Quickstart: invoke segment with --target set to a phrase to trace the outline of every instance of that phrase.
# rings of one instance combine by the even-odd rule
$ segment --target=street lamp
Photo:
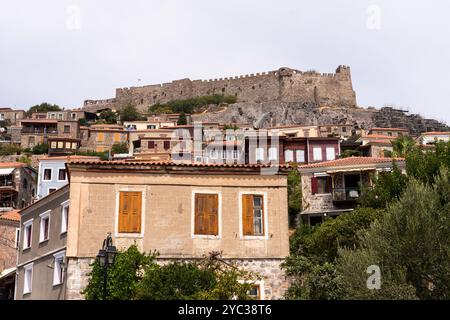
[[[103,300],[106,300],[107,296],[107,276],[108,268],[114,264],[116,255],[117,255],[117,250],[115,246],[113,246],[112,241],[111,233],[108,233],[106,238],[103,243],[102,249],[100,249],[97,257],[99,263],[103,270]]]

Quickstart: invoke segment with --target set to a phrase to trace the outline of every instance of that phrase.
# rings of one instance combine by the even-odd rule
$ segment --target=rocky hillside
[[[254,103],[244,103],[242,102],[229,105],[212,106],[203,111],[202,113],[193,115],[193,119],[206,122],[237,123],[248,123],[260,128],[265,128],[278,125],[300,124],[305,125],[332,124],[351,124],[356,128],[367,129],[371,127],[388,127],[405,128],[409,129],[411,134],[416,135],[421,132],[428,131],[444,131],[450,129],[447,125],[432,119],[425,119],[418,115],[408,113],[402,110],[386,107],[380,109],[370,108],[347,108],[325,107],[319,108],[315,103],[291,103],[269,102],[256,104]]]

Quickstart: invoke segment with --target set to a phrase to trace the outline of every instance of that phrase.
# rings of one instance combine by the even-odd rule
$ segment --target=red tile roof
[[[67,156],[47,156],[39,159],[39,161],[44,160],[65,160],[69,161],[74,160],[81,160],[86,159],[86,160],[90,159],[94,160],[98,160],[100,158],[97,156],[90,156],[74,155],[71,155]]]
[[[9,211],[4,213],[0,212],[0,220],[18,221],[20,221],[21,217],[18,210],[12,210],[14,211]]]
[[[372,157],[349,157],[345,158],[329,161],[299,166],[299,168],[313,168],[330,167],[349,166],[366,165],[382,163],[391,163],[394,159],[397,161],[404,161],[404,158],[394,158]]]
[[[360,140],[361,139],[386,139],[393,140],[397,138],[398,137],[392,136],[383,135],[373,134],[369,134],[371,135],[367,135],[361,136]]]
[[[420,134],[422,135],[450,135],[450,132],[438,132],[434,131],[432,132],[426,132]]]
[[[98,165],[119,165],[140,166],[144,165],[155,166],[166,166],[189,167],[208,167],[231,168],[269,168],[276,165],[266,164],[209,164],[190,162],[182,163],[184,162],[162,161],[144,161],[122,160],[104,161],[100,160],[98,161],[81,160],[77,161],[70,161],[69,164],[75,164]],[[282,168],[289,168],[289,165],[277,165],[277,167]]]
[[[16,168],[21,167],[25,167],[26,165],[25,163],[17,162],[0,162],[0,168],[10,168],[12,167]]]
[[[369,129],[369,131],[375,130],[376,131],[381,131],[379,130],[388,131],[408,131],[408,129],[402,128],[386,128],[380,127],[377,127]]]

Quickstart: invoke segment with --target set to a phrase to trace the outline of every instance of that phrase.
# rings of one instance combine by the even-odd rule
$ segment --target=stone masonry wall
[[[265,300],[282,299],[290,284],[290,279],[287,278],[280,266],[284,259],[239,259],[237,260],[228,260],[228,262],[234,263],[239,267],[251,272],[254,272],[262,277],[264,285]],[[76,300],[85,299],[81,292],[87,286],[89,277],[88,275],[91,269],[90,264],[95,260],[91,258],[68,258],[68,265],[66,283],[66,299],[71,300]],[[157,262],[162,265],[174,261],[174,259],[158,259]]]
[[[356,107],[356,96],[352,86],[350,68],[346,66],[339,66],[335,73],[322,74],[317,72],[307,72],[286,68],[281,68],[276,71],[265,72],[247,75],[207,80],[194,80],[186,79],[176,80],[169,83],[127,88],[116,88],[116,95],[114,99],[100,100],[85,100],[84,105],[85,110],[94,111],[104,108],[118,109],[130,102],[143,111],[150,105],[158,103],[166,103],[172,100],[191,98],[204,95],[221,94],[236,96],[239,102],[248,102],[257,103],[273,101],[286,102],[308,102],[315,103],[320,106],[337,106]]]

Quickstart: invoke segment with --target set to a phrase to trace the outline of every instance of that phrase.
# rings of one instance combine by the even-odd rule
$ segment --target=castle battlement
[[[334,73],[319,73],[315,71],[302,71],[284,67],[277,70],[210,79],[191,80],[187,78],[159,84],[116,88],[116,98],[101,100],[86,100],[84,106],[108,106],[113,105],[116,109],[128,103],[132,103],[142,109],[157,103],[166,103],[174,100],[192,98],[198,96],[217,94],[232,95],[236,97],[238,102],[253,102],[257,103],[266,102],[305,102],[314,103],[320,106],[356,107],[356,97],[352,87],[349,67],[341,64]]]

